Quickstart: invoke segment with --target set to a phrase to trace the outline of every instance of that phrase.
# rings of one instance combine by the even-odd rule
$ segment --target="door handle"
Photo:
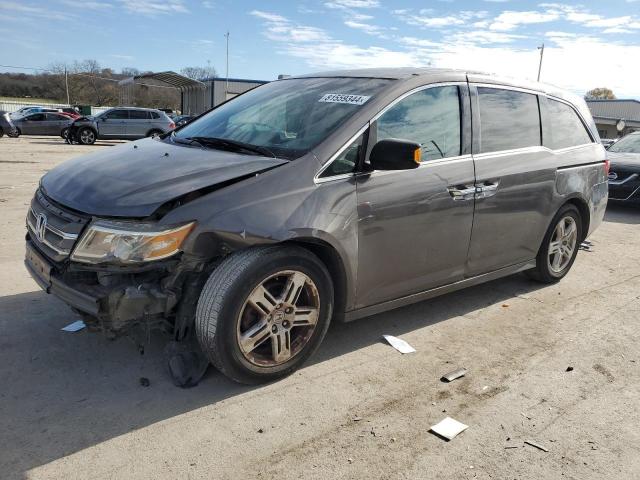
[[[474,185],[458,185],[456,186],[451,186],[447,188],[448,192],[455,201],[461,201],[470,200],[474,199],[478,188]]]
[[[481,198],[487,198],[492,196],[496,194],[498,187],[499,187],[500,179],[494,179],[492,180],[487,180],[476,186],[477,190],[476,198],[480,199]]]

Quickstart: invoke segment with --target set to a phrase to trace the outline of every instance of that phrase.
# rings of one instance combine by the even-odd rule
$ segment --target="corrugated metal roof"
[[[587,104],[591,112],[593,117],[607,118],[612,119],[623,119],[627,120],[640,121],[640,101],[631,99],[627,100],[623,99],[619,99],[615,100],[587,100]]]
[[[160,81],[179,89],[198,86],[203,87],[205,85],[201,82],[184,76],[172,71],[167,71],[163,72],[153,73],[139,75],[132,77],[134,81],[148,79],[152,79]]]

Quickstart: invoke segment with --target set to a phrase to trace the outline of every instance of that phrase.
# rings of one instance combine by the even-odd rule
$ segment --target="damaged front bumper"
[[[113,337],[128,332],[131,328],[141,325],[147,328],[174,329],[176,324],[176,318],[181,312],[184,317],[192,317],[186,308],[180,308],[180,302],[184,288],[192,286],[194,276],[198,276],[202,269],[202,263],[193,259],[176,259],[137,269],[97,268],[91,269],[71,263],[57,264],[49,260],[35,245],[31,240],[27,239],[26,246],[25,265],[30,274],[43,290],[58,297],[82,315],[90,329],[105,331]]]

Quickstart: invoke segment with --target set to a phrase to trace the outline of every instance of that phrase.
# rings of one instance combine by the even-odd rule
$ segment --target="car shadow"
[[[609,201],[605,215],[604,220],[608,222],[631,224],[634,225],[640,224],[640,205],[634,205]]]
[[[70,309],[54,297],[38,291],[0,297],[0,381],[3,386],[0,395],[0,462],[7,477],[24,476],[31,469],[137,429],[263,387],[238,385],[211,368],[198,386],[187,390],[175,387],[164,372],[163,353],[164,339],[159,335],[150,335],[144,342],[144,354],[140,354],[135,342],[124,338],[112,342],[100,334],[83,331],[72,333],[63,332],[60,328],[78,319]],[[350,323],[333,323],[319,350],[304,369],[380,342],[382,333],[397,336],[458,316],[470,314],[483,308],[538,289],[542,286],[528,280],[522,275],[516,275]],[[141,378],[149,379],[150,386],[142,386]]]

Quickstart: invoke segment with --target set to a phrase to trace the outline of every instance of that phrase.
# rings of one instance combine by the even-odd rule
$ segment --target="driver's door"
[[[416,293],[463,279],[472,226],[474,205],[473,190],[475,181],[473,160],[470,154],[470,116],[468,87],[466,82],[454,85],[432,86],[418,90],[388,107],[371,126],[368,151],[376,141],[388,138],[396,138],[413,141],[422,145],[422,164],[413,170],[374,171],[357,176],[358,242],[358,268],[357,309]]]

